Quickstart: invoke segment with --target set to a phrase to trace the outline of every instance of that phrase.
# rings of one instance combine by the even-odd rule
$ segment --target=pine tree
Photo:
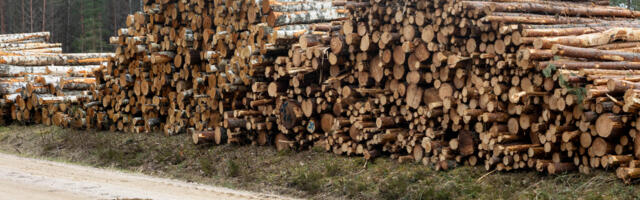
[[[83,52],[100,52],[111,48],[107,42],[109,33],[105,27],[109,27],[109,23],[105,23],[104,13],[106,6],[105,7],[106,0],[80,0],[81,6],[80,16],[82,29],[81,34],[76,37],[73,42],[75,47],[80,47]]]
[[[610,5],[613,6],[617,6],[625,8],[628,8],[632,10],[639,10],[640,8],[640,0],[610,0]]]

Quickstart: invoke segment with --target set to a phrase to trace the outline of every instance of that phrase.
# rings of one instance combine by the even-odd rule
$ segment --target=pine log
[[[536,39],[533,44],[536,49],[547,48],[551,48],[555,44],[559,44],[577,47],[589,47],[608,44],[617,41],[622,41],[631,42],[640,41],[640,29],[636,28],[612,28],[603,32],[587,34],[578,36],[545,37]]]
[[[578,58],[582,58],[594,60],[621,61],[634,62],[640,62],[640,54],[636,53],[630,53],[617,51],[603,50],[594,49],[590,48],[586,48],[574,47],[557,44],[552,46],[552,50],[554,55],[570,57]]]
[[[563,4],[559,3],[551,5],[542,3],[528,2],[525,3],[521,2],[493,2],[471,1],[462,1],[463,7],[470,10],[487,10],[495,12],[533,13],[567,16],[597,16],[620,17],[634,18],[640,16],[640,12],[628,10],[622,10],[614,8],[602,6],[585,6],[568,3]]]

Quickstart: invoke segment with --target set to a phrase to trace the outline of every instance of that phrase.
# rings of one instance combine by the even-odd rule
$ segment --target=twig
[[[480,183],[482,179],[496,171],[495,169],[483,175],[475,181],[477,182],[475,183]]]
[[[624,106],[623,105],[625,104],[618,101],[618,100],[608,94],[605,95],[613,102],[618,105]]]

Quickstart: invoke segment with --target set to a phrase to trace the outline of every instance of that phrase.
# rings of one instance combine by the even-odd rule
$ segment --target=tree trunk
[[[81,32],[81,37],[85,37],[84,19],[84,13],[83,15],[81,11],[80,16],[80,25],[81,29],[80,34]],[[85,45],[84,38],[79,38],[81,39],[80,50],[83,52],[85,52]],[[84,8],[84,1],[80,1],[80,10],[83,10]]]
[[[22,13],[21,11],[22,25],[22,32],[27,32],[26,29],[25,12],[26,14],[25,9],[25,0],[21,0],[21,3],[22,7],[21,5]]]
[[[470,10],[479,11],[488,10],[494,12],[503,12],[526,13],[538,13],[551,15],[568,16],[606,16],[625,17],[632,18],[640,16],[640,13],[635,12],[628,10],[622,10],[614,8],[600,7],[578,6],[576,4],[562,3],[556,3],[552,4],[529,2],[493,2],[471,1],[462,1],[463,6]]]
[[[23,43],[19,44],[13,43],[0,43],[0,50],[7,51],[18,51],[34,49],[54,48],[63,46],[59,43]]]
[[[324,22],[346,18],[347,14],[345,10],[333,9],[326,10],[314,10],[294,12],[273,12],[268,16],[267,21],[270,26],[274,27],[293,24],[306,24],[311,23]]]
[[[5,9],[2,9],[0,11],[0,33],[2,34],[6,33],[5,20]],[[4,1],[5,0],[0,0],[0,6],[1,8],[5,8]]]
[[[311,2],[291,2],[287,1],[269,0],[262,0],[262,13],[268,13],[272,11],[275,12],[294,12],[298,11],[319,10],[324,10],[329,9],[333,7],[333,3],[331,2],[309,1]]]
[[[83,77],[93,77],[93,70],[97,69],[101,66],[97,65],[77,66],[33,66],[29,67],[9,65],[0,65],[0,76],[5,77],[15,77],[27,75],[56,75],[60,76]]]
[[[512,13],[494,12],[489,15],[484,17],[479,20],[482,22],[500,22],[510,24],[553,24],[588,23],[595,23],[602,22],[602,20],[595,18],[569,17],[555,16],[532,14]]]
[[[557,44],[552,47],[553,54],[560,56],[572,57],[577,58],[583,58],[593,60],[623,61],[632,62],[640,62],[640,54],[636,53],[632,53],[616,51],[603,50],[599,50],[591,48],[586,48],[574,47]]]
[[[549,37],[539,38],[535,40],[533,44],[536,49],[546,48],[551,48],[553,44],[559,44],[577,47],[591,47],[601,45],[609,44],[615,41],[619,40],[629,42],[640,41],[640,29],[636,28],[612,28],[604,32],[598,33],[594,33],[577,36],[571,36]]]
[[[33,17],[34,19],[33,6],[33,0],[30,0],[30,12],[29,10],[30,16],[30,32],[34,32],[34,27],[33,29],[34,22]]]
[[[46,19],[45,21],[46,15],[46,0],[43,0],[42,16],[42,30],[40,30],[44,32],[45,30],[45,23]]]
[[[58,54],[60,55],[40,56],[9,56],[0,58],[0,64],[16,65],[23,66],[32,66],[55,65],[92,65],[101,64],[110,60],[111,54]]]
[[[587,62],[573,61],[545,61],[543,62],[539,62],[537,67],[542,70],[546,68],[551,65],[556,67],[559,69],[574,70],[589,69],[599,69],[622,70],[640,70],[640,63],[636,62],[591,62],[585,61]]]
[[[9,34],[0,36],[0,43],[20,43],[21,41],[32,40],[41,39],[45,41],[49,39],[50,37],[50,33],[48,32],[37,32],[33,33],[29,33]]]

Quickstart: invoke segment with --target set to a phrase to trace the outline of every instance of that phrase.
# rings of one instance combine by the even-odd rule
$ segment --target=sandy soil
[[[26,158],[0,153],[0,195],[0,199],[48,199],[52,200],[61,199],[69,200],[80,199],[130,199],[134,198],[147,199],[270,199],[287,199],[289,198],[272,195],[233,190],[225,188],[204,185],[175,180],[157,178],[144,175],[67,164]]]

